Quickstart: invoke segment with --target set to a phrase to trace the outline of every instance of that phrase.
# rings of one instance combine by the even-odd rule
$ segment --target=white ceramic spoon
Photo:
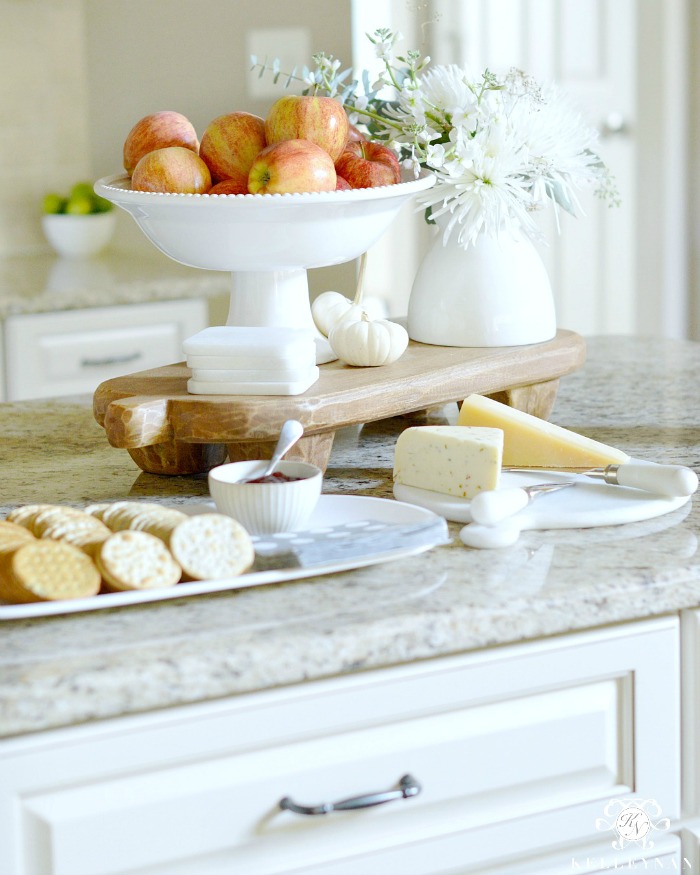
[[[488,526],[493,526],[523,510],[526,506],[538,497],[565,488],[575,486],[577,481],[573,480],[556,483],[546,483],[514,488],[495,490],[488,490],[477,495],[471,501],[470,510],[473,521],[478,524]]]
[[[515,518],[508,518],[497,525],[483,525],[476,523],[471,523],[463,527],[460,532],[460,539],[468,547],[483,549],[508,547],[517,542],[521,533],[521,526]]]

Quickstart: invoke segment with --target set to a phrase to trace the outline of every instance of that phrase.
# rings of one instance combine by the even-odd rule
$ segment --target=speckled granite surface
[[[109,249],[95,258],[71,259],[48,255],[19,256],[0,260],[0,320],[10,315],[150,302],[227,294],[230,288],[230,275],[226,273],[188,268],[159,255],[141,256]]]
[[[524,533],[515,546],[497,551],[468,550],[456,538],[460,526],[452,526],[453,543],[410,559],[315,579],[156,604],[44,619],[4,621],[0,626],[0,735],[6,736],[224,696],[676,611],[700,604],[700,515],[697,495],[684,507],[656,520],[608,528]],[[589,359],[583,370],[564,379],[552,421],[621,447],[641,458],[685,464],[700,470],[700,344],[655,340],[611,338],[589,341]],[[207,493],[204,477],[163,478],[140,472],[125,452],[111,448],[92,418],[89,403],[72,400],[0,405],[1,516],[12,506],[40,500],[76,504],[135,496],[175,503],[199,502]],[[338,434],[324,491],[390,497],[393,446],[398,432],[415,420],[401,418]],[[434,422],[450,420],[457,408],[432,412]]]

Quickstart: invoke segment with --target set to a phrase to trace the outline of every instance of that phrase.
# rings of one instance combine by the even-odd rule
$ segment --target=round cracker
[[[54,505],[40,511],[32,518],[31,529],[37,537],[42,537],[47,530],[56,525],[64,524],[74,520],[77,520],[84,516],[83,512],[71,507],[58,505]]]
[[[88,505],[84,508],[84,512],[101,520],[101,516],[103,512],[111,506],[111,502],[100,502],[94,503]]]
[[[111,588],[119,590],[139,590],[173,586],[179,582],[182,572],[180,567],[161,540],[145,532],[124,530],[112,534],[102,545],[96,555],[96,563],[105,581]]]
[[[0,555],[0,597],[9,601],[22,603],[27,602],[76,599],[94,596],[99,590],[101,582],[100,574],[92,560],[75,546],[55,541],[35,539],[20,546],[11,553]]]
[[[81,521],[73,521],[57,523],[45,530],[41,537],[72,544],[90,555],[94,555],[96,548],[106,540],[112,533],[108,528],[95,519],[94,526],[86,525]]]
[[[49,509],[53,505],[45,504],[29,504],[14,509],[8,513],[6,520],[23,526],[31,530],[33,520],[39,512]]]
[[[191,515],[173,529],[169,542],[172,554],[183,570],[187,577],[194,580],[219,579],[238,576],[252,565],[255,555],[252,541],[249,534],[241,524],[231,517],[215,513]]]
[[[29,529],[17,523],[6,520],[0,520],[0,542],[4,542],[10,540],[14,540],[18,538],[31,540],[35,537]]]
[[[166,540],[169,533],[178,523],[186,519],[186,514],[173,508],[163,507],[159,505],[150,504],[141,506],[133,511],[129,527],[134,530],[142,530]]]
[[[14,552],[18,547],[25,543],[36,540],[32,532],[25,527],[15,523],[4,520],[0,521],[0,554],[5,554]]]
[[[143,524],[143,530],[161,539],[167,544],[169,544],[170,537],[173,531],[179,524],[187,519],[187,515],[176,510],[172,515],[166,515],[155,518],[151,517],[148,521]]]
[[[99,511],[99,516],[112,531],[133,530],[144,531],[159,538],[167,543],[170,534],[176,525],[187,518],[186,514],[176,509],[163,506],[154,502],[136,501],[121,501]]]
[[[72,544],[82,549],[91,556],[94,552],[95,547],[111,535],[111,530],[95,517],[81,510],[65,506],[52,506],[37,513],[32,522],[32,531],[38,537],[45,539],[57,540]]]

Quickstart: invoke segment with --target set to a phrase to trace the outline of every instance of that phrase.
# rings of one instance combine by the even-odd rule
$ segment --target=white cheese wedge
[[[466,398],[461,407],[458,419],[459,424],[465,426],[500,428],[504,433],[503,466],[555,468],[595,467],[627,462],[630,458],[626,453],[602,443],[513,408],[484,396],[473,394]]]
[[[401,433],[396,443],[393,475],[396,483],[469,499],[480,492],[496,488],[499,481],[503,443],[503,433],[500,429],[456,426],[421,426],[408,428]]]

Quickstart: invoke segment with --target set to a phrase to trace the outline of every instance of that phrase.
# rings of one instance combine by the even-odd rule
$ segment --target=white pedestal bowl
[[[232,272],[231,301],[226,324],[252,327],[271,326],[315,329],[310,309],[307,269],[350,261],[368,250],[383,235],[406,201],[435,183],[431,173],[390,186],[340,191],[277,195],[191,195],[132,191],[127,175],[108,176],[95,182],[96,193],[128,212],[155,246],[176,261],[192,267]],[[317,337],[317,364],[336,358],[324,338]]]

